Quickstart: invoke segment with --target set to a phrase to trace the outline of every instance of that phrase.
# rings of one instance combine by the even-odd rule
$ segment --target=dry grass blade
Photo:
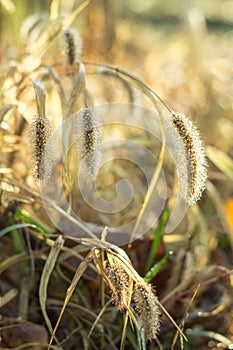
[[[155,98],[155,97],[161,101],[169,111],[171,111],[169,107],[162,101],[156,93],[152,90],[142,81],[125,70],[108,65],[102,65],[97,63],[85,62],[85,64],[90,65],[94,65],[98,66],[100,72],[111,71],[118,76],[124,81],[128,83],[129,85],[138,89],[144,93],[150,99],[154,106],[159,116],[160,125],[162,142],[158,163],[155,170],[151,180],[145,197],[142,206],[140,210],[130,238],[130,244],[134,239],[144,214],[147,206],[152,195],[160,174],[162,169],[163,161],[164,163],[165,147],[166,142],[164,128],[162,121],[162,116],[160,108]]]
[[[58,88],[59,96],[61,103],[62,106],[65,106],[66,104],[66,97],[65,88],[62,83],[62,81],[58,73],[52,66],[48,65],[45,64],[44,66],[48,71],[48,73],[51,78],[57,86]]]
[[[130,241],[131,243],[134,239],[146,208],[152,195],[158,180],[163,164],[165,152],[165,137],[162,124],[161,125],[161,129],[163,137],[163,141],[159,156],[158,163],[156,167],[152,178],[150,183],[140,211],[137,217],[137,219],[131,235]]]
[[[65,27],[69,27],[80,13],[90,4],[92,0],[87,0],[85,1],[71,13],[71,15],[64,19],[63,23]]]
[[[0,109],[0,123],[2,122],[6,114],[15,107],[17,106],[14,104],[9,104],[11,103],[7,104],[3,107]]]
[[[61,31],[62,29],[62,17],[63,16],[59,15],[54,20],[49,22],[47,26],[40,36],[37,43],[37,48],[32,54],[29,58],[24,61],[25,65],[25,70],[29,63],[30,63],[32,68],[36,67],[35,66],[34,62],[36,62],[39,66],[39,61],[38,61],[55,39]]]
[[[68,289],[67,290],[64,302],[62,308],[55,326],[53,332],[52,330],[52,335],[50,340],[49,345],[47,350],[49,350],[52,343],[53,339],[55,339],[55,335],[61,320],[62,316],[69,301],[73,294],[75,288],[87,267],[92,259],[93,253],[92,249],[87,256],[85,258],[80,264],[76,272]]]
[[[2,5],[4,9],[5,7],[5,11],[6,9],[10,14],[11,12],[11,14],[15,12],[16,8],[14,3],[10,0],[1,0],[1,7]]]
[[[75,81],[73,91],[72,91],[66,107],[64,118],[65,119],[71,116],[74,112],[75,108],[75,104],[78,98],[84,89],[86,85],[85,76],[85,67],[81,62],[80,64],[79,71]]]
[[[200,287],[200,285],[198,285],[195,290],[191,299],[185,311],[185,313],[182,320],[181,321],[179,326],[182,331],[184,326],[184,325],[186,318],[187,320],[189,310],[197,294]],[[178,337],[180,333],[179,334],[179,330],[178,329],[175,335],[171,346],[171,350],[173,350],[175,349],[175,345]],[[181,344],[183,350],[183,341],[181,337]]]
[[[53,202],[49,200],[44,198],[44,202],[45,200],[47,205],[48,205],[55,210],[61,215],[65,217],[70,221],[75,224],[82,230],[87,233],[90,237],[94,237],[92,240],[95,241],[95,238],[96,237],[92,232],[92,231],[87,228],[82,222],[72,216],[60,207]],[[79,239],[75,239],[74,237],[70,237],[70,238],[79,242],[80,243],[85,242],[85,240]],[[94,244],[89,244],[92,246],[94,246]],[[97,240],[96,240],[97,243],[99,241]]]
[[[179,333],[183,338],[184,339],[186,340],[184,341],[188,341],[187,337],[185,335],[182,330],[177,324],[171,316],[167,311],[163,305],[158,301],[157,300],[158,305],[161,309],[163,313],[164,313],[173,324],[175,326]]]
[[[99,313],[94,322],[88,334],[88,338],[90,337],[94,329],[101,318],[103,314],[109,305],[110,305],[111,301],[110,299],[104,306]]]
[[[2,262],[1,261],[0,268],[0,274],[4,272],[6,270],[11,266],[21,261],[22,261],[29,257],[28,256],[26,253],[18,253],[6,259]]]
[[[208,223],[205,218],[204,214],[200,207],[197,205],[193,205],[195,206],[191,206],[188,214],[191,220],[196,223],[199,227],[200,232],[199,235],[200,244],[204,245],[203,246],[203,250],[202,254],[199,255],[198,260],[198,264],[199,268],[206,265],[209,259],[211,253],[212,245],[214,244],[215,238],[215,237],[211,231],[209,230]]]
[[[124,79],[115,72],[117,71],[114,71],[106,67],[100,67],[97,72],[105,76],[113,78],[117,81],[117,80],[121,83],[123,87],[126,91],[128,95],[129,99],[129,102],[132,103],[132,109],[137,102],[138,94],[140,90],[131,85],[128,81]]]
[[[64,239],[60,236],[59,236],[53,246],[51,250],[43,270],[40,282],[39,291],[39,299],[42,312],[48,328],[51,334],[53,333],[52,327],[46,311],[47,292],[47,288],[49,281],[50,277],[56,263],[58,255],[64,243]]]
[[[32,79],[32,81],[34,88],[36,96],[37,108],[37,112],[39,116],[45,116],[45,106],[46,94],[45,90],[43,86],[39,81],[35,80]]]
[[[59,15],[59,8],[60,0],[52,0],[50,4],[50,19],[53,20]]]
[[[0,308],[7,304],[8,303],[14,298],[18,295],[18,290],[15,288],[12,289],[7,292],[6,292],[4,296],[0,297]]]
[[[64,115],[64,120],[65,120],[70,117],[71,117],[75,110],[75,105],[77,101],[78,98],[84,89],[86,84],[85,79],[85,69],[84,65],[80,62],[79,71],[75,80],[73,89],[71,93],[70,97],[65,108]],[[70,179],[69,176],[70,172],[69,170],[71,165],[69,159],[72,155],[68,152],[70,148],[70,143],[74,139],[75,123],[75,118],[71,118],[69,123],[65,123],[63,124],[62,129],[62,138],[64,155],[68,153],[68,157],[67,157],[64,165],[66,172],[65,172],[67,185],[69,188],[69,183]]]
[[[206,150],[207,154],[207,155],[212,162],[231,180],[233,180],[233,160],[227,154],[220,150],[212,146],[207,146]]]
[[[83,61],[84,64],[88,66],[95,66],[99,69],[97,69],[97,73],[104,74],[104,73],[106,69],[111,71],[118,76],[124,81],[126,82],[133,87],[144,93],[151,101],[160,117],[162,116],[161,111],[161,109],[156,99],[157,99],[167,108],[169,112],[172,112],[168,105],[150,88],[141,80],[126,70],[121,68],[112,66],[107,64],[103,64],[92,62],[87,61]]]

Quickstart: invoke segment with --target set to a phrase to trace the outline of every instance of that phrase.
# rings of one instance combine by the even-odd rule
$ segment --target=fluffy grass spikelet
[[[79,62],[80,61],[80,57],[82,53],[82,39],[80,35],[76,29],[72,28],[68,28],[64,30],[64,37],[66,45],[66,52],[69,64],[72,65]]]
[[[93,109],[88,107],[89,108],[81,108],[77,115],[77,136],[78,140],[77,145],[77,151],[79,162],[80,160],[81,171],[85,172],[87,176],[88,175],[95,176],[101,163],[102,155],[102,146],[101,142],[102,138],[102,130],[100,126],[99,118]]]
[[[147,340],[151,340],[155,338],[157,333],[159,329],[159,313],[158,300],[156,296],[153,291],[152,286],[148,284],[143,280],[134,284],[134,295],[135,307],[134,307],[146,336]]]
[[[129,298],[129,276],[121,265],[117,263],[116,259],[115,262],[114,266],[108,266],[105,271],[107,278],[108,276],[110,291],[111,289],[111,295],[112,301],[118,309],[118,310],[122,311],[128,304]]]
[[[34,177],[38,180],[45,180],[49,178],[51,174],[52,165],[54,157],[53,148],[52,143],[50,138],[51,136],[51,129],[49,121],[47,117],[45,116],[36,115],[33,121],[30,126],[29,137],[29,144],[31,157],[30,158],[30,163],[33,173]]]
[[[188,204],[192,205],[196,203],[201,197],[204,190],[207,177],[206,161],[206,157],[205,153],[199,133],[197,129],[192,123],[184,114],[172,112],[171,117],[171,121],[172,125],[175,129],[178,135],[175,139],[180,141],[181,147],[177,146],[176,141],[174,141],[174,145],[177,149],[176,153],[177,157],[177,170],[182,190],[182,197]]]

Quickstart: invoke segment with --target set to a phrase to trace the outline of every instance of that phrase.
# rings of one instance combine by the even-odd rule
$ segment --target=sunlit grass
[[[2,311],[1,326],[3,330],[1,347],[10,348],[26,347],[29,342],[32,349],[70,349],[74,346],[85,349],[190,349],[232,345],[232,256],[233,238],[232,215],[232,159],[233,149],[232,98],[229,93],[233,78],[229,72],[232,55],[227,48],[230,38],[230,32],[220,37],[208,30],[209,13],[207,8],[187,6],[183,13],[167,4],[161,13],[163,31],[151,19],[147,8],[130,1],[113,5],[72,1],[68,4],[62,1],[42,2],[29,2],[21,0],[14,6],[1,0],[2,31],[1,36],[1,145],[0,186],[1,190],[0,271],[2,276],[0,284]],[[165,130],[162,120],[171,118],[173,108],[195,118],[194,125],[200,125],[202,139],[207,143],[208,177],[207,188],[201,201],[188,210],[182,222],[169,234],[166,230],[179,188],[174,169],[166,149]],[[158,160],[151,172],[151,182],[147,185],[142,171],[133,164],[126,165],[130,152],[123,142],[109,154],[123,159],[107,163],[100,171],[97,182],[102,198],[115,200],[117,196],[113,185],[123,178],[130,179],[138,190],[131,204],[120,214],[116,212],[106,215],[84,203],[77,185],[77,172],[83,159],[87,187],[93,189],[97,146],[107,139],[106,134],[110,137],[119,137],[135,141],[155,154]],[[138,104],[154,110],[158,118],[157,126],[161,134],[161,142],[154,142],[152,135],[127,125],[104,126],[100,138],[99,122],[90,108],[94,104],[121,103],[130,103],[128,122],[139,118]],[[160,176],[163,171],[166,175],[167,198],[158,220],[140,237],[144,216],[155,194],[156,186],[162,184]],[[54,170],[53,163],[58,174],[64,171],[56,191],[62,187],[68,207],[44,195],[52,189],[45,186]],[[191,139],[186,119],[184,125],[178,130],[187,152],[186,158],[192,157],[189,175],[196,181],[196,152],[190,152]],[[60,142],[45,156],[49,135],[63,122],[79,110],[78,129],[73,118],[71,125],[62,126]],[[77,27],[83,39],[83,50],[74,47],[80,43],[64,37],[64,31],[71,27]],[[20,34],[23,20],[32,13],[39,14],[34,22]],[[111,238],[116,234],[123,235],[129,244],[122,247],[112,243]],[[85,136],[71,147],[73,138],[82,128]],[[120,13],[125,5],[131,12],[128,20],[121,18]],[[136,217],[130,231],[118,229]],[[173,30],[166,23],[166,15],[175,17]],[[68,152],[63,163],[59,156],[60,148]],[[83,126],[81,118],[87,114],[88,129]],[[135,21],[132,14],[140,10],[140,20]],[[28,329],[22,340],[20,326]],[[68,235],[69,227],[75,227],[75,235]],[[65,222],[66,234],[62,233],[60,222]],[[112,12],[116,13],[111,23],[107,20]],[[41,167],[42,161],[46,161],[51,168]],[[51,212],[57,220],[57,225],[49,216]],[[194,202],[201,197],[203,185]],[[30,156],[33,161],[31,172],[29,161]],[[85,223],[99,224],[97,228]],[[149,159],[145,166],[152,166]],[[40,182],[44,187],[40,193]],[[73,208],[78,216],[72,215]]]

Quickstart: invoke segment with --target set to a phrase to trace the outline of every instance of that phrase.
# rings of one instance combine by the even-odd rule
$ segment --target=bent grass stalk
[[[119,75],[122,79],[126,81],[131,85],[137,88],[145,93],[145,94],[151,101],[155,107],[160,117],[159,120],[161,132],[162,143],[160,151],[158,163],[155,170],[151,180],[145,197],[142,206],[140,210],[130,238],[129,246],[130,248],[131,244],[135,237],[139,226],[141,222],[142,218],[148,204],[157,182],[162,169],[163,161],[164,163],[165,149],[166,139],[163,125],[162,124],[162,118],[161,111],[157,102],[154,97],[158,98],[165,106],[171,113],[171,110],[162,100],[159,96],[142,81],[125,70],[115,67],[109,65],[97,64],[99,63],[84,62],[84,64],[97,66],[98,67],[106,68],[112,71],[117,75]]]
[[[73,294],[74,290],[76,287],[78,283],[84,272],[88,266],[92,259],[93,254],[93,250],[91,250],[85,258],[80,264],[76,271],[74,276],[68,289],[67,288],[65,299],[61,310],[57,321],[52,333],[52,335],[47,350],[49,350],[52,343],[61,320],[63,314],[69,301]]]
[[[184,151],[186,159],[186,170],[188,174],[185,186],[187,189],[184,198],[189,205],[195,204],[200,198],[205,188],[205,184],[207,176],[206,167],[206,156],[198,130],[184,114],[173,112],[169,106],[151,89],[142,81],[130,73],[123,69],[107,65],[89,62],[83,62],[87,65],[93,65],[103,69],[107,69],[119,76],[133,86],[144,92],[154,105],[160,117],[159,120],[160,124],[162,144],[161,146],[158,163],[151,180],[145,197],[132,232],[129,245],[131,244],[136,235],[144,213],[148,204],[157,182],[162,169],[165,153],[166,139],[164,129],[162,122],[161,111],[154,97],[155,97],[163,104],[170,114],[173,126],[178,132],[177,138],[181,138],[184,147]],[[178,166],[183,167],[181,162]]]
[[[180,329],[182,329],[183,330],[185,322],[189,314],[189,311],[192,304],[197,294],[200,287],[198,284],[195,290],[189,303],[186,308],[185,313],[179,325]],[[175,335],[171,346],[171,350],[175,350],[175,346],[177,339],[179,335],[179,334],[178,330]],[[183,340],[181,337],[180,341],[182,345],[182,349],[183,347]]]
[[[46,324],[51,334],[53,334],[52,325],[48,316],[46,309],[47,292],[47,288],[51,274],[53,270],[59,253],[62,248],[65,241],[62,237],[63,236],[58,236],[58,237],[51,249],[45,265],[40,279],[39,294],[39,299],[42,313],[44,318],[46,322]],[[55,338],[57,343],[59,344],[58,340]]]

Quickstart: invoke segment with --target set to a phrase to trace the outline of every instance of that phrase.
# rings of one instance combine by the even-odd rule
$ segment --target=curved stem
[[[156,167],[148,188],[147,192],[140,210],[135,224],[130,238],[129,246],[130,246],[136,235],[138,229],[140,225],[141,221],[153,192],[156,185],[161,172],[165,154],[165,147],[166,139],[164,129],[162,122],[162,113],[158,104],[155,97],[165,106],[167,110],[171,113],[172,111],[168,105],[150,88],[142,81],[137,78],[130,73],[123,69],[115,67],[109,65],[87,62],[82,62],[86,65],[90,65],[106,68],[112,71],[130,84],[144,92],[145,94],[151,101],[155,107],[159,115],[159,119],[161,132],[162,144],[159,157],[158,164]]]

